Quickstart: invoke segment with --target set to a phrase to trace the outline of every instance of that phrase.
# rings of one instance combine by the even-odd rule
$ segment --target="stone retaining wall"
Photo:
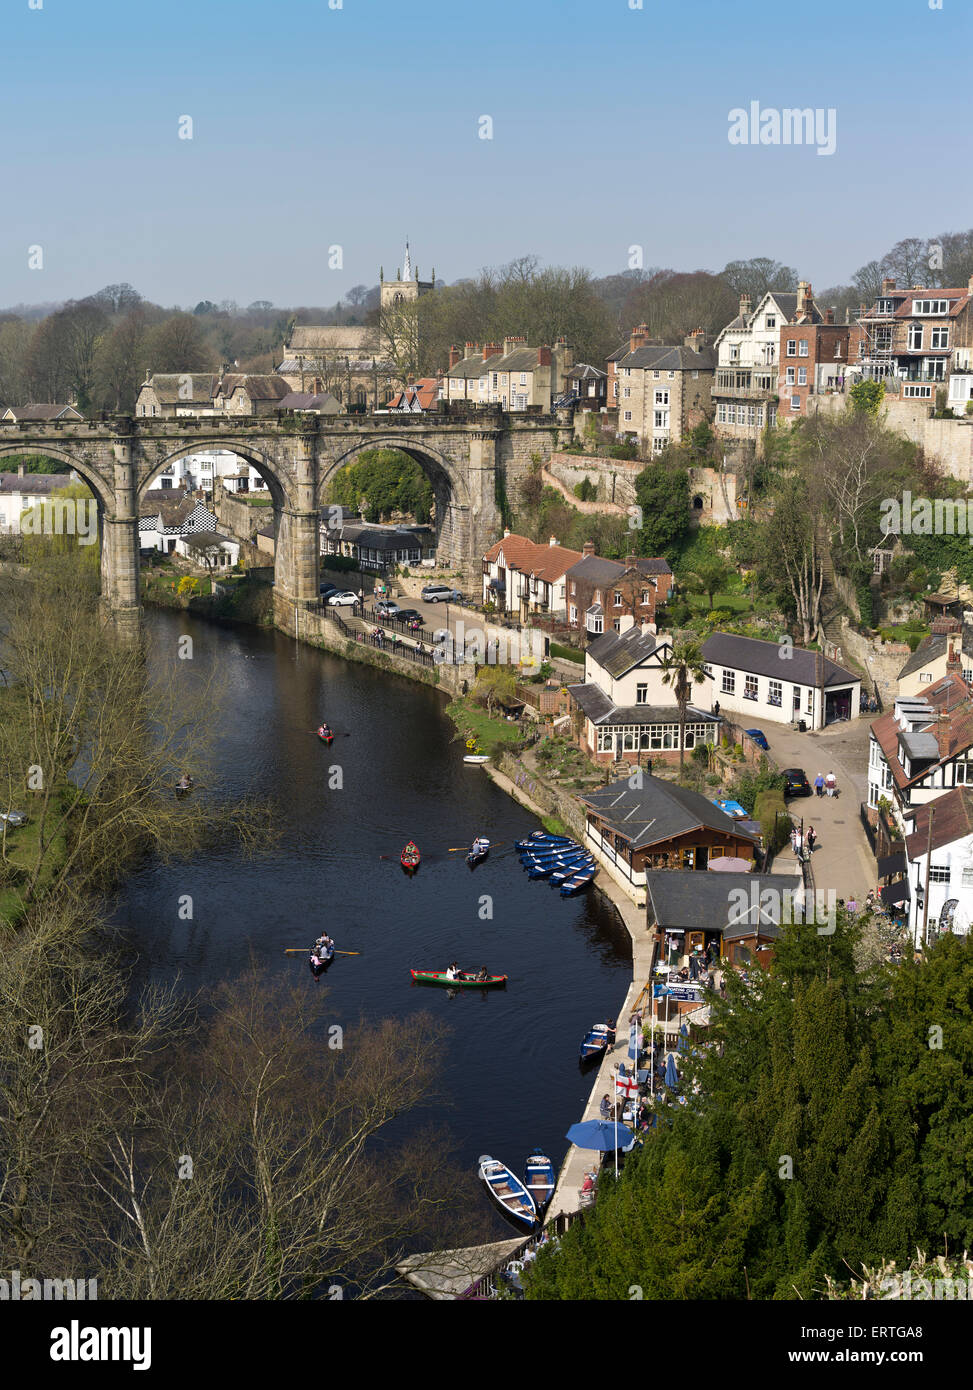
[[[511,781],[515,788],[521,787],[525,794],[546,811],[559,818],[579,841],[583,840],[585,829],[585,817],[584,810],[579,801],[564,789],[554,787],[536,772],[528,767],[519,756],[504,752],[499,758],[497,766]]]

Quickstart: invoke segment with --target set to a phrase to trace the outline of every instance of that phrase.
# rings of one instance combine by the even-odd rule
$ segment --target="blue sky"
[[[966,67],[973,27],[970,1],[832,0],[788,11],[773,0],[644,0],[640,11],[625,0],[434,0],[344,0],[337,11],[325,0],[167,0],[45,0],[37,11],[24,0],[2,0],[0,116],[4,203],[0,227],[0,305],[79,297],[109,282],[129,280],[144,295],[165,304],[268,299],[279,305],[333,303],[348,287],[394,273],[407,232],[421,272],[450,280],[531,252],[552,264],[584,264],[600,275],[626,269],[630,245],[643,246],[645,265],[718,269],[730,259],[763,253],[787,262],[822,290],[907,235],[928,236],[973,225],[973,186],[964,166],[972,102]],[[837,149],[829,158],[808,147],[732,146],[727,137],[730,109],[769,106],[837,109]],[[28,247],[43,247],[44,269],[28,271]],[[479,117],[493,118],[493,140],[478,139]],[[342,246],[343,269],[328,269],[330,245]],[[192,116],[193,140],[178,139],[179,119]]]

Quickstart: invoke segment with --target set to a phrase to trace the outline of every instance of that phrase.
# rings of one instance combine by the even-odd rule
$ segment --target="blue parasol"
[[[689,1036],[687,1027],[685,1023],[680,1026],[679,1034],[680,1034],[677,1046],[679,1052],[685,1054],[690,1049],[688,1048]]]
[[[679,1074],[676,1065],[674,1053],[670,1053],[667,1059],[665,1073],[665,1084],[671,1089],[677,1088],[679,1082]]]
[[[625,1148],[634,1143],[635,1137],[634,1133],[624,1125],[617,1125],[599,1120],[590,1120],[572,1125],[566,1135],[567,1140],[579,1147],[607,1152],[620,1148]]]

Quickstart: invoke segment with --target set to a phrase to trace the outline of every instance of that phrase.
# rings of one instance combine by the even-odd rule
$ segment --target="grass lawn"
[[[7,830],[6,842],[8,869],[27,870],[35,861],[40,830],[39,819],[31,814],[31,806],[29,802],[13,809],[21,809],[30,817],[24,826]],[[62,830],[48,849],[44,868],[39,881],[36,896],[40,896],[46,884],[63,861],[65,850],[65,837]],[[15,883],[0,890],[0,919],[5,919],[12,924],[16,921],[23,909],[21,894]],[[51,807],[50,817],[57,814],[57,808]]]
[[[523,735],[520,726],[503,718],[489,715],[486,709],[465,698],[449,702],[446,711],[465,739],[475,736],[479,748],[486,750],[498,741],[511,742],[519,740]]]
[[[550,656],[556,657],[583,665],[584,665],[584,653],[575,648],[552,642],[550,643]]]
[[[728,610],[734,613],[752,613],[756,616],[764,616],[764,612],[760,608],[753,605],[747,595],[738,594],[718,594],[714,596],[713,610],[721,609]],[[708,598],[704,595],[695,594],[687,596],[686,601],[691,609],[705,614],[711,611]]]

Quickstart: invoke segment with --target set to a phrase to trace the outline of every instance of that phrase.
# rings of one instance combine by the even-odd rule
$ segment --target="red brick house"
[[[779,397],[778,419],[791,420],[807,415],[809,395],[843,390],[846,378],[850,346],[856,331],[852,325],[835,323],[834,310],[827,309],[822,322],[816,322],[812,314],[799,312],[780,328],[778,393]],[[807,285],[806,295],[811,304],[811,288]]]
[[[638,625],[655,622],[657,607],[666,602],[673,583],[673,575],[667,562],[662,557],[644,558],[628,555],[623,563],[596,556],[592,542],[583,545],[583,557],[568,570],[566,576],[566,615],[569,626],[585,632],[591,640],[605,632],[620,631],[622,617],[632,617]]]

